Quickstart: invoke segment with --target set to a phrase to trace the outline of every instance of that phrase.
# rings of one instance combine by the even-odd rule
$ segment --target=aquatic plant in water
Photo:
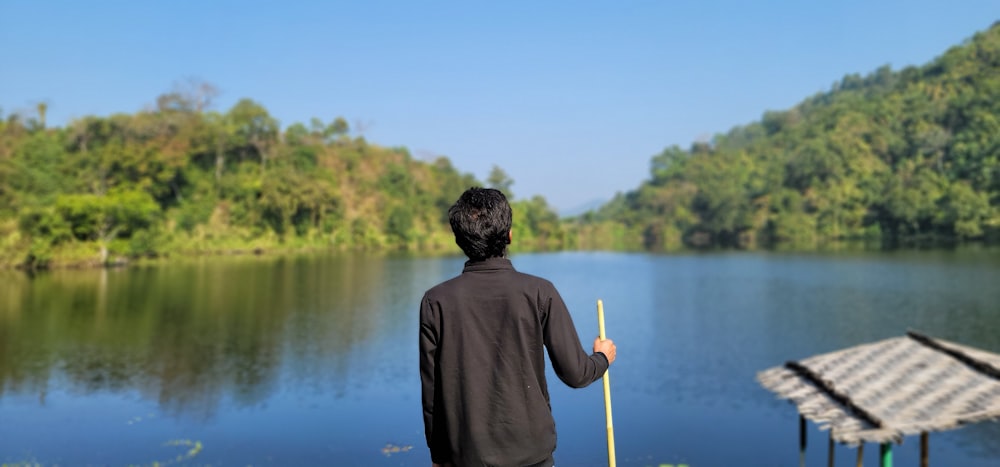
[[[399,446],[391,443],[387,443],[380,451],[387,457],[389,457],[393,454],[407,452],[411,450],[414,447],[410,445]]]

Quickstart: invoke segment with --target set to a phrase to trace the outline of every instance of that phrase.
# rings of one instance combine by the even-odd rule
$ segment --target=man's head
[[[512,210],[504,194],[496,189],[473,187],[465,191],[448,211],[449,221],[455,236],[456,243],[471,260],[481,260],[493,257],[503,257],[510,240],[512,221]]]

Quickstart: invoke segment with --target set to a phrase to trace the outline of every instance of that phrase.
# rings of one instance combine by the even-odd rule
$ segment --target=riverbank
[[[251,230],[231,227],[216,231],[199,227],[190,232],[178,231],[165,233],[136,235],[127,239],[117,239],[106,242],[71,240],[52,245],[44,241],[24,237],[10,222],[0,232],[0,269],[42,270],[47,269],[79,269],[165,263],[183,259],[238,256],[273,256],[335,252],[359,252],[373,254],[393,254],[397,253],[431,255],[460,254],[449,231],[421,236],[414,235],[405,241],[385,235],[376,234],[358,235],[343,229],[328,233],[313,231],[300,235],[279,236],[272,231],[257,234]],[[537,238],[518,231],[515,225],[515,240],[511,247],[513,253],[552,251],[600,251],[670,253],[723,251],[761,251],[810,253],[879,251],[978,248],[992,250],[1000,246],[1000,239],[960,240],[951,237],[933,236],[916,236],[890,240],[880,238],[820,241],[806,243],[784,242],[771,245],[750,244],[737,247],[713,246],[699,247],[679,242],[672,247],[653,250],[643,248],[640,242],[623,241],[622,236],[596,235],[585,229],[566,228],[561,238]]]
[[[230,239],[211,242],[191,242],[179,248],[137,255],[124,254],[120,248],[110,248],[106,259],[102,261],[102,246],[97,242],[74,242],[47,249],[39,257],[37,250],[26,249],[20,250],[0,249],[0,269],[19,270],[92,269],[164,264],[217,257],[274,257],[307,254],[342,253],[352,252],[372,255],[415,254],[432,256],[462,254],[449,236],[445,239],[437,238],[409,245],[359,245],[341,244],[320,240],[307,241],[301,238],[291,241],[278,241],[274,239],[256,239],[245,241]],[[897,242],[845,241],[831,242],[805,247],[788,244],[781,244],[768,248],[734,249],[730,248],[682,248],[653,252],[658,254],[703,253],[725,251],[765,251],[779,253],[811,253],[946,250],[967,249],[979,251],[996,251],[1000,244],[989,242],[937,242],[912,240]],[[543,245],[513,245],[511,253],[526,253],[550,251],[582,251],[651,252],[639,249],[619,248],[599,248],[589,245],[576,248],[547,248]]]
[[[388,253],[397,252],[448,253],[454,249],[454,239],[449,235],[432,235],[417,241],[402,243],[390,243],[383,238],[373,237],[363,241],[348,241],[336,235],[313,235],[297,236],[286,239],[271,233],[259,236],[242,235],[234,236],[213,235],[207,232],[199,232],[195,235],[174,235],[155,237],[143,237],[106,242],[90,241],[72,241],[51,245],[20,238],[18,232],[7,234],[0,243],[0,268],[32,270],[93,268],[162,263],[182,259],[206,257],[283,255],[316,252],[342,252],[355,251],[373,253]]]

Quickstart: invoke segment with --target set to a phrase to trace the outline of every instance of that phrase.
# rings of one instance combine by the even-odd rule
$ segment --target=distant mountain
[[[579,216],[590,211],[596,211],[608,202],[608,199],[594,199],[570,208],[560,210],[559,213],[560,217],[566,218]]]
[[[847,75],[826,92],[811,96],[789,110],[765,112],[759,121],[735,128],[704,143],[696,143],[686,150],[673,146],[652,158],[650,180],[614,199],[580,221],[580,238],[596,244],[655,249],[700,246],[750,247],[783,244],[811,247],[830,240],[867,239],[886,241],[946,241],[1000,238],[1000,22],[925,65],[894,71],[886,65],[865,76]]]

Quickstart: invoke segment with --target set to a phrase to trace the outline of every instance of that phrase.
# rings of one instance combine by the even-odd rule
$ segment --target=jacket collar
[[[494,257],[483,260],[475,261],[470,260],[466,262],[464,267],[463,272],[469,272],[495,270],[514,270],[512,263],[509,259],[500,257]]]

